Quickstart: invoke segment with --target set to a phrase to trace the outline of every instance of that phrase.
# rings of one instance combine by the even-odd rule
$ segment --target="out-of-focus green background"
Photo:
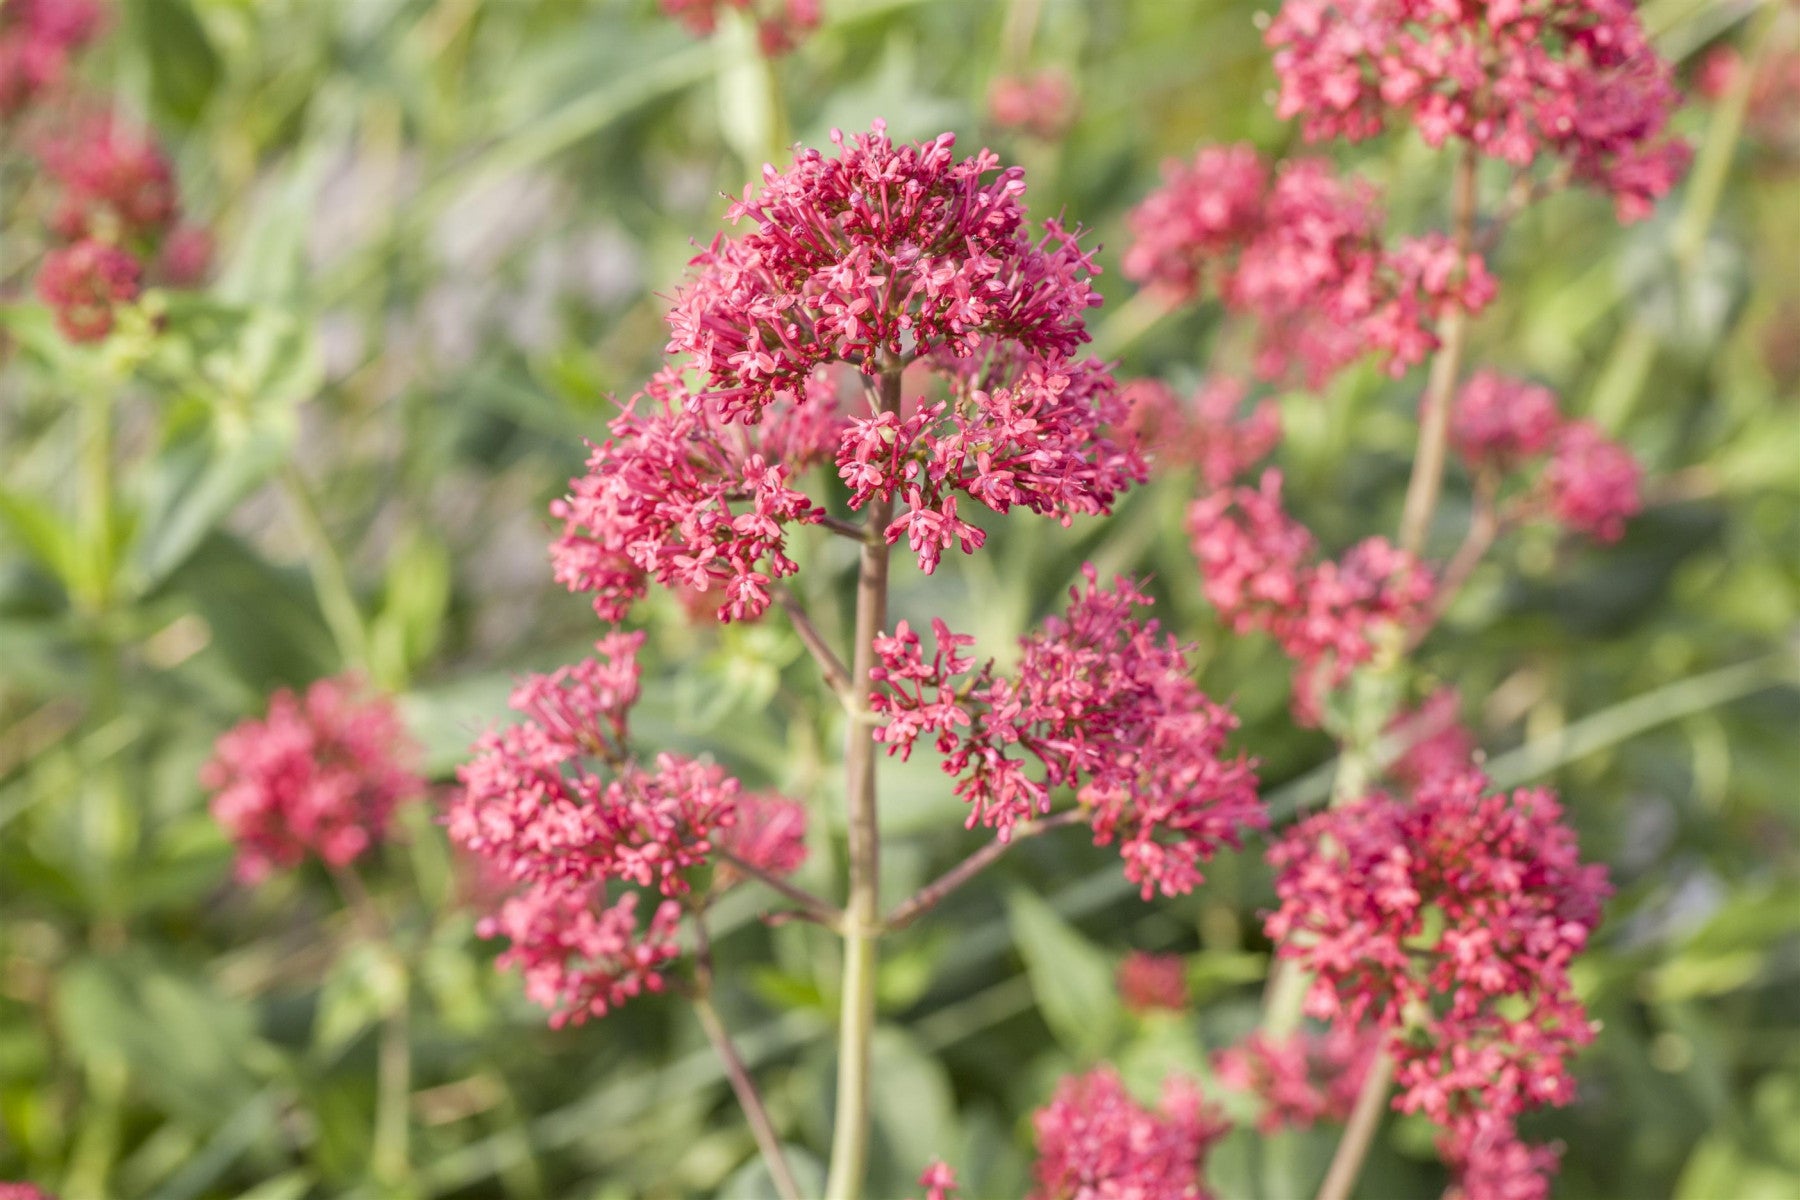
[[[373,630],[373,659],[445,781],[520,672],[573,659],[599,632],[589,608],[549,579],[547,511],[613,409],[660,361],[665,300],[735,194],[787,145],[884,117],[898,136],[957,135],[1026,166],[1032,212],[1081,223],[1104,248],[1096,349],[1185,390],[1205,374],[1217,313],[1200,306],[1156,323],[1117,271],[1127,209],[1200,142],[1248,138],[1272,153],[1301,149],[1266,101],[1272,80],[1251,2],[825,2],[825,26],[771,68],[741,22],[699,41],[649,4],[451,0],[125,0],[82,70],[162,134],[192,216],[214,228],[221,253],[214,286],[174,305],[156,349],[126,376],[115,358],[63,346],[36,305],[9,300],[0,387],[0,476],[13,503],[0,530],[0,1179],[33,1178],[72,1200],[383,1196],[367,1176],[377,1020],[406,996],[414,1067],[412,1196],[475,1197],[761,1196],[752,1145],[692,1016],[678,999],[648,998],[585,1028],[553,1033],[477,938],[442,837],[423,808],[368,875],[400,938],[399,959],[366,950],[323,876],[294,871],[252,891],[239,887],[195,776],[216,734],[291,686],[342,667],[312,584],[322,565],[269,483],[283,469],[309,479]],[[1503,546],[1423,652],[1431,672],[1458,687],[1500,782],[1553,782],[1619,890],[1578,981],[1604,1032],[1580,1063],[1581,1103],[1528,1120],[1526,1134],[1567,1144],[1557,1196],[1792,1199],[1800,1186],[1800,247],[1800,147],[1716,104],[1692,103],[1677,119],[1720,186],[1684,187],[1648,222],[1620,229],[1603,198],[1560,195],[1517,224],[1496,253],[1501,299],[1477,324],[1474,358],[1552,382],[1571,412],[1599,414],[1648,464],[1653,505],[1619,546],[1599,550],[1536,530]],[[927,1159],[949,1157],[977,1199],[1025,1191],[1031,1113],[1062,1073],[1107,1056],[1141,1086],[1229,1041],[1253,1023],[1266,954],[1256,914],[1271,898],[1257,852],[1220,860],[1191,898],[1141,904],[1111,854],[1072,834],[1036,840],[885,951],[877,1057],[875,1195],[904,1196]],[[990,521],[990,547],[927,577],[899,568],[896,613],[948,616],[994,654],[1056,602],[1082,561],[1151,574],[1161,619],[1202,646],[1204,687],[1235,705],[1278,812],[1319,799],[1331,746],[1289,718],[1287,663],[1265,639],[1229,637],[1210,616],[1179,526],[1195,480],[1176,473],[1135,494],[1106,522]],[[747,778],[816,802],[810,887],[836,890],[837,737],[808,659],[783,622],[694,626],[667,597],[648,605],[653,668],[640,730],[646,744],[710,751]],[[801,1158],[827,1146],[836,943],[810,926],[763,927],[746,892],[721,913],[722,1004]],[[1395,526],[1421,381],[1363,369],[1320,396],[1283,394],[1283,463],[1299,513],[1334,547]],[[96,619],[50,564],[94,397],[114,406],[123,510],[118,592]],[[902,896],[973,845],[944,780],[923,763],[883,768],[889,890]],[[1656,0],[1643,17],[1686,75],[1715,46],[1800,54],[1800,11],[1716,0]],[[1382,183],[1403,230],[1443,221],[1446,164],[1410,135],[1326,152]],[[993,128],[985,96],[998,73],[1065,71],[1078,97],[1078,119],[1054,144]],[[1196,1012],[1143,1020],[1119,1010],[1111,971],[1131,947],[1187,953]],[[1428,1196],[1443,1186],[1426,1125],[1395,1118],[1374,1154],[1363,1195]],[[804,537],[800,585],[832,630],[848,552]],[[1212,1186],[1232,1198],[1267,1188],[1254,1135],[1239,1132],[1213,1155]],[[1297,1179],[1315,1178],[1333,1141],[1325,1130],[1281,1147]],[[1455,545],[1468,491],[1453,474],[1435,550]]]

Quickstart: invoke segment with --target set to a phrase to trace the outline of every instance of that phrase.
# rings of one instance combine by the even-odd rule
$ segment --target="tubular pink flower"
[[[1386,733],[1405,741],[1404,749],[1388,769],[1394,778],[1411,787],[1435,776],[1466,770],[1477,747],[1475,738],[1459,719],[1460,697],[1455,688],[1443,687],[1434,691],[1416,708],[1397,714],[1387,727]]]
[[[806,806],[800,802],[772,794],[746,794],[739,799],[736,822],[722,837],[722,846],[747,863],[773,875],[784,876],[792,873],[804,863],[807,855],[806,837],[808,818]],[[728,863],[720,863],[714,885],[722,890],[740,881],[740,874]]]
[[[1642,470],[1627,448],[1609,439],[1590,423],[1576,420],[1561,430],[1543,480],[1554,516],[1565,525],[1606,543],[1622,538],[1627,521],[1643,510],[1640,489]]]
[[[565,528],[550,550],[556,578],[572,591],[592,593],[596,612],[604,621],[622,620],[652,581],[701,593],[723,593],[717,612],[721,621],[757,616],[768,607],[770,581],[793,573],[797,567],[785,551],[785,526],[820,521],[825,511],[790,484],[794,475],[825,456],[840,427],[833,387],[823,376],[808,380],[802,391],[770,402],[770,420],[751,431],[726,427],[711,399],[692,395],[676,372],[664,371],[611,422],[611,437],[593,449],[586,475],[571,482],[571,494],[550,508]]]
[[[93,0],[9,0],[0,6],[0,121],[18,114],[38,98],[57,89],[63,83],[71,56],[94,38],[102,22],[102,8]]]
[[[1451,414],[1450,441],[1471,469],[1489,464],[1504,471],[1548,450],[1564,423],[1554,394],[1547,388],[1484,369],[1471,376],[1458,393]]]
[[[1376,629],[1384,625],[1412,626],[1424,618],[1435,586],[1428,571],[1417,559],[1380,538],[1365,539],[1336,560],[1314,561],[1317,547],[1310,533],[1282,509],[1280,472],[1265,470],[1258,488],[1236,487],[1196,500],[1189,510],[1188,526],[1203,578],[1203,591],[1227,625],[1238,633],[1260,630],[1270,633],[1297,663],[1294,704],[1297,717],[1310,725],[1320,720],[1322,695],[1343,683],[1354,669],[1374,657]]]
[[[200,780],[213,794],[212,813],[238,848],[236,876],[247,885],[315,856],[334,868],[346,866],[385,838],[396,805],[423,793],[424,783],[410,767],[418,752],[388,697],[368,694],[359,680],[349,676],[315,681],[301,697],[285,689],[274,694],[264,720],[248,719],[220,736]]]
[[[1135,1102],[1111,1067],[1100,1067],[1086,1074],[1063,1079],[1050,1102],[1033,1116],[1038,1151],[1031,1200],[1209,1200],[1212,1194],[1203,1186],[1202,1173],[1208,1149],[1230,1129],[1216,1110],[1205,1105],[1194,1083],[1173,1075],[1165,1083],[1160,1109],[1151,1111]]]
[[[1256,319],[1261,329],[1257,368],[1266,378],[1284,377],[1295,365],[1314,388],[1372,349],[1381,353],[1390,372],[1400,375],[1439,345],[1433,329],[1452,308],[1477,313],[1494,297],[1494,283],[1479,254],[1459,255],[1448,239],[1435,234],[1387,245],[1381,231],[1384,215],[1373,188],[1359,180],[1339,178],[1323,159],[1296,159],[1271,172],[1249,146],[1203,148],[1192,165],[1166,164],[1163,184],[1126,218],[1134,239],[1123,264],[1127,277],[1177,302],[1198,296],[1210,268],[1218,296],[1227,310]]]
[[[1266,823],[1249,759],[1224,757],[1227,736],[1237,723],[1229,711],[1209,700],[1190,679],[1184,650],[1172,637],[1161,641],[1156,621],[1138,622],[1131,610],[1151,601],[1123,578],[1102,591],[1091,566],[1084,568],[1086,588],[1073,588],[1065,616],[1047,618],[1042,631],[1022,638],[1017,671],[1000,678],[991,660],[970,674],[974,660],[961,651],[973,641],[934,620],[937,650],[928,664],[917,636],[904,621],[877,642],[871,708],[885,720],[875,733],[891,753],[907,757],[920,736],[934,735],[944,772],[957,778],[953,791],[971,806],[967,826],[989,826],[1003,842],[1018,822],[1050,812],[1052,790],[1069,786],[1090,819],[1097,846],[1119,842],[1127,879],[1141,885],[1143,895],[1187,893],[1202,880],[1198,866],[1222,845],[1239,846],[1242,830]],[[1040,769],[1028,772],[1027,757]]]
[[[1276,111],[1284,118],[1299,118],[1308,139],[1369,137],[1396,115],[1411,121],[1430,146],[1455,138],[1523,169],[1541,157],[1562,159],[1576,180],[1611,194],[1624,221],[1644,216],[1687,166],[1689,148],[1667,132],[1670,115],[1679,102],[1669,64],[1656,54],[1630,0],[1487,0],[1447,3],[1436,0],[1285,0],[1266,34],[1281,87]]]
[[[85,240],[48,252],[41,265],[35,286],[41,299],[54,310],[58,328],[68,340],[77,344],[105,340],[115,324],[115,308],[136,298],[139,293],[140,265],[136,259],[118,247],[99,241]]]
[[[761,191],[749,187],[727,213],[732,221],[752,220],[755,230],[730,239],[721,236],[692,260],[695,273],[671,312],[669,354],[691,354],[722,420],[754,423],[781,392],[797,389],[822,364],[847,360],[873,376],[879,365],[943,351],[968,359],[991,337],[1037,357],[1063,359],[1087,340],[1082,314],[1100,301],[1089,283],[1093,261],[1054,220],[1036,240],[1026,232],[1022,172],[985,152],[957,161],[950,133],[929,142],[894,146],[878,120],[871,133],[848,139],[834,131],[835,157],[804,149],[785,174],[767,166]]]
[[[1142,1014],[1157,1010],[1180,1011],[1186,1009],[1189,1003],[1185,962],[1179,954],[1159,955],[1133,950],[1124,959],[1117,970],[1116,983],[1123,1004],[1130,1011]]]
[[[1304,821],[1270,849],[1280,906],[1264,923],[1280,954],[1314,974],[1306,1009],[1339,1029],[1356,1030],[1366,1022],[1395,1032],[1397,1109],[1421,1112],[1445,1127],[1483,1113],[1509,1117],[1540,1104],[1566,1105],[1575,1093],[1567,1062],[1593,1033],[1568,977],[1569,966],[1596,925],[1608,889],[1604,867],[1580,863],[1575,838],[1550,792],[1538,788],[1491,796],[1479,771],[1427,778],[1407,804],[1379,793]]]
[[[1266,1135],[1289,1129],[1304,1130],[1321,1121],[1344,1122],[1351,1112],[1383,1037],[1373,1031],[1334,1027],[1323,1032],[1300,1031],[1282,1040],[1257,1030],[1243,1042],[1214,1055],[1214,1069],[1222,1086],[1256,1095],[1265,1106],[1257,1128]]]
[[[521,682],[509,703],[526,721],[482,736],[473,759],[457,771],[461,788],[445,817],[449,838],[519,890],[479,927],[484,934],[509,940],[499,965],[521,967],[529,996],[551,1010],[554,1026],[600,1016],[631,996],[663,987],[663,969],[678,955],[675,930],[695,873],[709,864],[716,845],[737,843],[747,857],[772,870],[792,869],[803,849],[789,803],[775,796],[742,797],[739,782],[714,765],[667,753],[645,766],[630,755],[628,712],[639,696],[641,634],[612,632],[598,641],[594,658]],[[640,891],[663,899],[640,932],[636,908]]]
[[[1440,1155],[1456,1176],[1455,1183],[1445,1194],[1445,1200],[1549,1200],[1551,1177],[1557,1172],[1561,1151],[1558,1146],[1532,1146],[1519,1141],[1511,1119],[1494,1113],[1480,1112],[1456,1122],[1438,1141]]]
[[[1168,386],[1156,380],[1137,380],[1125,388],[1122,396],[1131,409],[1127,427],[1137,439],[1139,446],[1161,466],[1192,466],[1209,489],[1216,490],[1228,486],[1274,449],[1282,437],[1279,411],[1273,400],[1262,400],[1240,419],[1245,395],[1245,385],[1228,377],[1205,382],[1189,402],[1179,401]]]
[[[957,1177],[953,1169],[941,1160],[932,1162],[921,1175],[918,1184],[926,1189],[926,1200],[956,1200],[956,1193],[959,1189]]]
[[[1075,92],[1067,75],[1057,69],[1047,69],[1028,76],[996,76],[987,93],[989,119],[1000,128],[1017,130],[1047,141],[1059,140],[1074,122],[1077,106]]]
[[[63,186],[63,207],[57,219],[58,232],[72,240],[97,232],[125,238],[157,238],[169,228],[178,213],[178,199],[171,167],[151,136],[131,131],[111,113],[86,118],[42,147],[41,156],[46,172]]]

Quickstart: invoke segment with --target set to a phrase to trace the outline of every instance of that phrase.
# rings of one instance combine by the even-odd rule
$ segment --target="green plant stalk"
[[[399,996],[393,1010],[383,1016],[378,1033],[376,1110],[371,1140],[370,1172],[379,1183],[397,1189],[410,1181],[410,1103],[411,1099],[410,978],[402,967]],[[332,874],[363,937],[381,949],[400,957],[391,929],[353,866],[332,869]]]
[[[1370,1068],[1317,1196],[1317,1200],[1347,1200],[1350,1196],[1386,1107],[1387,1098],[1395,1064],[1391,1054],[1384,1051],[1378,1055]]]
[[[1751,49],[1727,93],[1714,109],[1705,138],[1691,174],[1682,207],[1672,235],[1671,248],[1678,288],[1683,288],[1699,262],[1728,181],[1730,167],[1742,133],[1753,83],[1769,44],[1768,34],[1782,6],[1774,0],[1767,0],[1749,37]],[[1589,414],[1609,435],[1619,433],[1635,407],[1656,355],[1658,334],[1642,317],[1633,316],[1621,331],[1592,390]]]
[[[866,1173],[870,1125],[869,1107],[871,1042],[874,1033],[877,950],[882,924],[879,902],[879,844],[875,728],[868,706],[867,685],[874,664],[874,640],[887,626],[889,547],[880,534],[892,520],[892,500],[876,500],[866,523],[873,536],[861,546],[857,587],[855,640],[851,671],[852,688],[845,696],[849,722],[846,768],[849,887],[844,916],[837,1084],[832,1148],[826,1188],[826,1200],[860,1200]],[[876,399],[877,411],[899,413],[901,396],[901,367],[889,364],[880,377]]]
[[[318,505],[302,473],[290,462],[282,465],[276,478],[310,558],[309,573],[320,608],[344,664],[366,672],[371,668],[369,631],[350,584],[346,565],[324,524]]]

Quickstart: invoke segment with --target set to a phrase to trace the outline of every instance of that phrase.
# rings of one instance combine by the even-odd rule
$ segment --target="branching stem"
[[[1016,828],[1008,841],[991,841],[921,889],[893,910],[884,923],[884,928],[891,933],[908,927],[950,894],[968,882],[1004,855],[1011,846],[1026,838],[1078,823],[1086,817],[1086,813],[1077,808],[1029,822]]]

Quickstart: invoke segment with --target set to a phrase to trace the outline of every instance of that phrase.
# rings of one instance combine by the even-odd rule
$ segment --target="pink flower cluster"
[[[1417,559],[1377,536],[1366,539],[1335,560],[1318,561],[1315,539],[1281,504],[1281,473],[1272,469],[1264,472],[1258,487],[1238,486],[1195,500],[1188,512],[1188,527],[1203,578],[1204,594],[1236,633],[1260,630],[1270,633],[1297,664],[1294,703],[1297,718],[1312,725],[1322,718],[1322,697],[1375,655],[1377,630],[1385,626],[1411,627],[1424,619],[1435,588],[1430,573]]]
[[[1004,842],[1017,823],[1050,812],[1052,790],[1070,786],[1091,823],[1097,846],[1119,841],[1127,879],[1141,885],[1143,896],[1184,894],[1202,881],[1198,866],[1223,845],[1238,847],[1243,829],[1266,823],[1249,760],[1225,757],[1225,742],[1236,718],[1202,694],[1191,678],[1183,649],[1173,638],[1161,639],[1156,621],[1140,622],[1132,611],[1150,600],[1123,578],[1103,591],[1090,565],[1064,616],[1047,618],[1041,631],[1023,638],[1016,672],[1001,678],[991,661],[972,673],[973,660],[961,651],[974,640],[934,620],[937,649],[929,663],[922,656],[920,640],[904,621],[877,642],[871,708],[886,721],[875,733],[893,755],[909,756],[919,737],[933,734],[944,772],[957,778],[953,791],[971,806],[967,826],[986,825]],[[1028,772],[1028,759],[1037,761],[1041,775]]]
[[[883,532],[889,545],[904,537],[928,574],[952,545],[970,553],[985,542],[985,532],[958,517],[958,492],[1003,515],[1017,505],[1068,524],[1075,514],[1107,514],[1118,495],[1147,476],[1145,462],[1132,446],[1115,441],[1109,430],[1124,423],[1129,411],[1105,366],[1096,360],[1054,364],[1028,357],[1006,386],[963,388],[952,400],[918,405],[909,416],[887,411],[850,420],[836,453],[840,476],[850,488],[849,505],[858,510],[875,499],[900,500],[900,510]]]
[[[39,154],[47,174],[62,186],[62,203],[53,223],[58,235],[73,240],[98,233],[122,241],[156,239],[168,231],[178,212],[178,195],[171,168],[153,139],[122,124],[113,114],[89,115],[45,142]]]
[[[756,230],[736,238],[719,237],[693,260],[695,276],[679,295],[670,317],[669,354],[688,354],[708,382],[723,420],[755,422],[780,393],[800,388],[817,367],[835,361],[851,362],[872,376],[885,367],[941,350],[966,359],[995,339],[1032,355],[1061,359],[1088,340],[1082,314],[1101,300],[1091,289],[1092,260],[1055,221],[1035,241],[1026,231],[1021,169],[1002,169],[990,151],[957,160],[951,133],[927,143],[894,145],[878,120],[871,133],[848,139],[834,130],[835,157],[807,148],[785,174],[765,166],[762,189],[748,188],[727,214],[734,223],[749,218]]]
[[[1137,437],[1139,446],[1162,466],[1186,466],[1196,468],[1208,489],[1223,489],[1272,452],[1281,439],[1280,412],[1273,401],[1264,399],[1240,419],[1245,397],[1244,384],[1224,376],[1203,384],[1190,401],[1183,403],[1166,384],[1156,380],[1135,381],[1124,389],[1124,397],[1130,407],[1129,430]]]
[[[276,870],[293,867],[312,855],[334,868],[346,866],[385,838],[396,805],[422,794],[425,785],[411,766],[418,752],[390,699],[370,693],[352,676],[315,681],[302,696],[286,690],[275,692],[265,719],[248,719],[221,735],[201,775],[202,785],[213,792],[212,813],[238,848],[236,875],[245,883],[256,883]]]
[[[834,390],[822,374],[809,378],[801,394],[786,394],[769,405],[769,419],[758,427],[731,429],[720,418],[715,398],[693,395],[675,371],[664,370],[610,424],[611,437],[592,450],[586,475],[571,481],[571,495],[553,504],[551,513],[565,525],[551,552],[556,578],[573,591],[592,593],[595,610],[604,621],[621,621],[651,581],[699,593],[724,592],[717,614],[722,621],[757,616],[768,607],[770,582],[798,569],[785,552],[785,526],[818,521],[825,512],[790,484],[795,474],[828,455],[839,429]]]
[[[1604,867],[1580,863],[1576,840],[1553,796],[1542,788],[1490,795],[1479,771],[1425,779],[1408,804],[1378,793],[1305,820],[1270,849],[1280,907],[1267,918],[1264,929],[1281,951],[1315,976],[1306,1009],[1339,1030],[1359,1031],[1367,1022],[1392,1033],[1400,1110],[1422,1112],[1472,1147],[1478,1122],[1510,1119],[1540,1104],[1566,1104],[1575,1092],[1567,1063],[1593,1033],[1568,977],[1570,964],[1586,943],[1609,889]]]
[[[1059,70],[1047,69],[1028,75],[1003,75],[995,77],[988,90],[988,113],[991,120],[1002,129],[1015,129],[1047,141],[1059,140],[1073,123],[1077,110],[1075,93],[1068,76]]]
[[[720,841],[721,847],[749,866],[771,875],[784,876],[796,871],[806,860],[807,808],[801,802],[771,793],[743,794],[738,801],[735,823],[723,832]],[[720,891],[742,880],[741,872],[729,862],[721,862],[716,869],[715,885]]]
[[[1389,723],[1386,732],[1402,741],[1402,751],[1388,769],[1393,778],[1414,787],[1429,778],[1466,769],[1477,747],[1474,737],[1459,719],[1460,697],[1455,688],[1444,687],[1436,690],[1414,709],[1401,712]]]
[[[139,294],[141,269],[138,260],[117,246],[94,240],[83,240],[48,252],[40,267],[35,287],[41,299],[54,310],[59,331],[71,342],[91,342],[104,339],[114,327],[116,306],[131,301]]]
[[[1116,983],[1122,1002],[1127,1010],[1142,1014],[1160,1010],[1180,1012],[1187,1008],[1189,1001],[1185,962],[1181,956],[1173,954],[1161,955],[1132,950],[1121,963],[1117,972]]]
[[[1165,1082],[1160,1107],[1154,1111],[1136,1103],[1113,1070],[1102,1066],[1083,1075],[1069,1077],[1059,1085],[1050,1103],[1033,1116],[1038,1151],[1031,1200],[1209,1200],[1201,1176],[1209,1148],[1229,1130],[1225,1122],[1203,1099],[1192,1082],[1174,1075]]]
[[[1521,169],[1543,156],[1561,160],[1575,179],[1610,194],[1623,221],[1643,217],[1686,168],[1690,150],[1668,134],[1669,117],[1679,102],[1670,67],[1652,48],[1632,0],[1484,0],[1478,3],[1445,3],[1440,0],[1285,0],[1267,32],[1280,84],[1278,111],[1283,118],[1299,117],[1308,139],[1370,137],[1396,115],[1409,119],[1432,147],[1455,138]]]
[[[755,23],[760,48],[766,57],[778,57],[796,48],[806,35],[817,29],[822,17],[820,0],[659,0],[664,13],[682,24],[697,37],[710,36],[716,28],[721,10],[733,9],[750,14]]]
[[[930,1164],[920,1177],[919,1185],[927,1189],[925,1200],[955,1200],[959,1185],[954,1170],[939,1159]]]
[[[1590,422],[1564,420],[1550,390],[1488,369],[1472,375],[1458,393],[1451,415],[1450,441],[1471,470],[1514,471],[1549,456],[1539,484],[1539,503],[1565,526],[1609,543],[1623,536],[1626,521],[1641,511],[1641,469],[1627,448],[1607,438]]]
[[[1513,1121],[1502,1114],[1482,1111],[1456,1123],[1438,1139],[1438,1152],[1455,1177],[1452,1187],[1446,1191],[1444,1200],[1549,1200],[1551,1180],[1559,1166],[1561,1149],[1558,1145],[1531,1145],[1519,1140]]]
[[[0,7],[0,122],[17,115],[40,98],[61,88],[73,54],[94,38],[101,24],[102,10],[96,0],[9,0]]]
[[[521,967],[529,997],[552,1011],[551,1024],[582,1023],[647,990],[661,990],[666,966],[679,955],[676,933],[693,871],[708,864],[715,846],[725,843],[774,871],[797,866],[803,854],[803,815],[776,797],[741,798],[739,783],[714,765],[667,753],[644,766],[629,755],[629,710],[639,696],[641,634],[611,632],[596,644],[596,656],[519,684],[510,703],[527,721],[483,736],[474,759],[459,769],[460,792],[446,819],[451,841],[496,867],[519,891],[477,927],[481,935],[509,940],[499,965]],[[632,886],[662,897],[646,926],[639,927],[640,894]],[[747,829],[736,828],[748,809]]]
[[[1254,1094],[1264,1105],[1258,1128],[1266,1135],[1286,1129],[1306,1129],[1321,1121],[1342,1122],[1348,1118],[1382,1041],[1367,1030],[1335,1027],[1322,1032],[1302,1031],[1278,1040],[1258,1030],[1238,1045],[1219,1052],[1214,1058],[1214,1069],[1220,1083],[1230,1089]]]
[[[1395,375],[1418,363],[1439,344],[1433,328],[1452,309],[1478,313],[1492,299],[1496,286],[1479,254],[1459,254],[1449,240],[1437,233],[1387,244],[1382,231],[1384,215],[1372,186],[1337,176],[1323,159],[1297,159],[1282,164],[1273,172],[1250,146],[1204,147],[1191,164],[1165,163],[1163,184],[1126,217],[1133,238],[1122,268],[1127,277],[1177,302],[1199,295],[1209,269],[1224,308],[1257,321],[1262,329],[1257,369],[1268,378],[1280,377],[1297,364],[1313,388],[1370,351],[1377,351]]]

